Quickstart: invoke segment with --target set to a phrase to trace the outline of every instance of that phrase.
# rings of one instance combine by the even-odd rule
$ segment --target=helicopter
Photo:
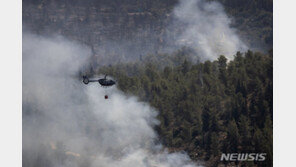
[[[98,82],[101,86],[106,87],[110,87],[116,84],[117,83],[113,80],[109,79],[107,79],[107,75],[105,75],[104,78],[98,79],[90,79],[86,76],[83,76],[83,83],[86,84],[90,83],[91,82]],[[105,99],[108,99],[108,95],[105,95]]]

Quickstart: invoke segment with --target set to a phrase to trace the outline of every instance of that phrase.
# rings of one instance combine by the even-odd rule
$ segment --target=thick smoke
[[[224,55],[230,59],[232,59],[234,54],[238,51],[245,51],[247,47],[240,39],[233,28],[230,27],[231,20],[226,14],[222,5],[214,1],[210,2],[206,2],[205,0],[181,0],[179,4],[174,8],[173,12],[174,22],[174,27],[182,27],[181,34],[180,32],[175,41],[177,45],[185,46],[190,47],[195,49],[198,56],[203,60],[212,60],[216,59],[219,55]]]
[[[231,25],[231,18],[225,13],[224,8],[220,3],[213,1],[211,2],[203,0],[180,0],[178,4],[173,9],[169,15],[169,22],[164,27],[164,32],[157,35],[156,33],[146,29],[139,32],[134,31],[134,34],[148,34],[144,39],[125,39],[122,41],[107,40],[101,46],[97,47],[96,52],[101,56],[98,61],[99,63],[106,62],[123,62],[137,60],[137,56],[142,55],[160,53],[171,53],[184,47],[190,48],[194,50],[196,54],[191,54],[193,61],[199,60],[201,61],[217,59],[221,54],[231,60],[238,50],[239,51],[245,52],[248,48],[237,34],[235,29]]]
[[[98,65],[106,65],[123,62],[141,61],[147,55],[161,53],[172,53],[184,47],[190,48],[194,50],[196,54],[192,54],[193,61],[198,58],[203,61],[208,60],[213,60],[221,55],[225,55],[228,59],[233,59],[233,55],[238,51],[246,51],[247,47],[236,33],[235,29],[230,26],[232,20],[227,16],[222,5],[218,2],[202,0],[180,0],[178,4],[170,11],[160,16],[151,17],[152,13],[148,10],[139,15],[131,15],[134,13],[129,13],[121,14],[112,10],[112,17],[107,15],[103,15],[96,13],[90,17],[87,2],[83,3],[84,7],[80,8],[74,2],[72,7],[69,3],[66,8],[56,8],[60,1],[51,1],[43,7],[29,4],[24,7],[24,24],[30,30],[34,29],[36,33],[46,35],[59,32],[68,37],[90,46],[94,55],[93,64]],[[71,20],[72,16],[83,17],[91,22],[82,22],[79,20]],[[117,1],[118,7],[127,6],[126,2]],[[53,23],[51,18],[65,18]],[[92,6],[97,10],[101,10],[103,6]],[[76,8],[78,11],[71,10]],[[128,23],[133,26],[127,26]],[[59,12],[65,10],[64,13]],[[102,20],[110,20],[105,22]]]
[[[88,63],[91,53],[90,49],[77,43],[69,41],[62,37],[44,37],[35,35],[28,33],[23,33],[23,166],[26,167],[52,167],[73,167],[77,166],[86,167],[171,167],[195,167],[197,165],[191,161],[187,155],[182,153],[169,153],[159,144],[157,144],[157,135],[152,127],[158,124],[156,118],[157,112],[147,104],[138,101],[136,97],[129,97],[120,92],[115,86],[110,89],[106,89],[94,84],[84,85],[77,76],[80,70],[84,68]],[[106,100],[104,98],[105,93],[109,93],[110,99]]]

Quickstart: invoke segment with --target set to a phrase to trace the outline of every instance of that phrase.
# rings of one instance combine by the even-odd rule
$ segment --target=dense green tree
[[[134,63],[120,64],[109,67],[105,67],[93,70],[99,73],[107,73],[117,79],[119,89],[127,93],[136,95],[143,101],[148,102],[159,111],[158,119],[160,120],[160,125],[156,129],[163,143],[169,148],[186,150],[193,159],[203,159],[209,162],[214,166],[220,163],[217,158],[221,152],[250,152],[267,153],[267,160],[261,163],[253,162],[242,163],[239,165],[252,166],[272,166],[272,102],[273,98],[272,79],[272,56],[250,51],[243,53],[238,52],[233,59],[228,62],[224,56],[220,56],[216,61],[206,61],[203,63],[190,63],[188,57],[189,52],[183,50],[164,57],[163,62],[170,62],[163,65],[154,59],[155,55],[145,61]]]
[[[240,138],[242,149],[244,152],[248,152],[252,151],[251,138],[251,131],[250,122],[248,118],[249,117],[247,117],[243,115],[241,115],[239,119],[239,123],[238,121],[239,127],[239,131],[241,139]]]
[[[228,148],[228,152],[236,152],[238,151],[239,139],[240,138],[236,122],[233,120],[232,120],[228,123],[227,130],[227,141],[229,145]]]
[[[219,71],[219,78],[222,82],[225,86],[227,83],[227,74],[226,70],[227,64],[227,60],[225,56],[221,55],[218,59]]]

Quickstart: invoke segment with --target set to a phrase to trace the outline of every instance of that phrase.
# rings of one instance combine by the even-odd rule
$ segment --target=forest
[[[245,162],[239,165],[246,166],[272,166],[272,143],[273,92],[273,69],[272,50],[267,54],[249,51],[245,53],[238,52],[235,56],[233,60],[227,60],[222,54],[216,61],[211,61],[191,63],[188,56],[190,52],[185,49],[176,52],[171,55],[146,56],[144,62],[121,64],[103,67],[90,72],[94,74],[108,74],[117,79],[119,89],[129,94],[139,97],[139,100],[147,102],[159,111],[160,126],[155,127],[160,137],[161,142],[172,151],[184,150],[188,152],[192,159],[196,160],[201,159],[207,161],[209,166],[217,166],[220,162],[221,153],[234,152],[246,153],[247,152],[260,152],[267,153],[267,160],[262,163]],[[167,62],[165,67],[161,66],[162,62]]]

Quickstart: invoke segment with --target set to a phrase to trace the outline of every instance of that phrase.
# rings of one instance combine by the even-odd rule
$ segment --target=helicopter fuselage
[[[111,86],[115,84],[116,83],[112,80],[104,79],[99,79],[98,81],[100,85],[105,86]]]

